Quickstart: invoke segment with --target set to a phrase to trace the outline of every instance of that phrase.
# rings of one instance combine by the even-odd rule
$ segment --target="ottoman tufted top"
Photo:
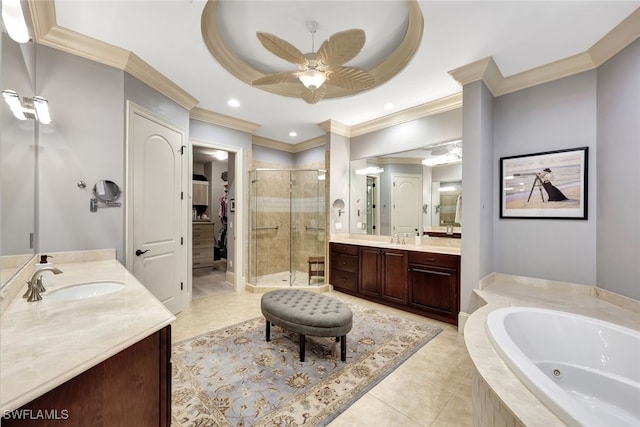
[[[309,335],[322,336],[338,336],[345,335],[352,328],[352,311],[347,305],[334,298],[309,291],[297,289],[284,289],[266,292],[261,300],[261,310],[267,319],[284,327],[295,325],[304,329]],[[326,328],[327,335],[321,332]]]

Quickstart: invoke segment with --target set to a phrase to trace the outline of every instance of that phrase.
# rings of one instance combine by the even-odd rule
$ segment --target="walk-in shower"
[[[324,258],[326,245],[325,184],[325,170],[292,170],[258,169],[249,173],[250,190],[249,259],[249,284],[257,286],[305,286],[325,284],[324,275],[313,273],[309,276],[310,260],[321,261],[311,265],[313,270],[324,270]]]

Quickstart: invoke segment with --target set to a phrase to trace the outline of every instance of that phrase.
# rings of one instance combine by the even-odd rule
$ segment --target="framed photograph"
[[[235,199],[231,198],[233,199],[229,199],[229,208],[230,212],[235,212],[236,205],[235,204]]]
[[[588,168],[588,147],[575,148],[500,158],[500,218],[574,219],[587,220],[587,210],[588,190],[587,186]]]

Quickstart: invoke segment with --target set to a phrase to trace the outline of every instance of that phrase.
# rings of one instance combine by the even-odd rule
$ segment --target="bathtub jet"
[[[495,310],[487,316],[487,329],[488,335],[497,352],[516,375],[538,399],[569,426],[640,426],[640,331],[585,316],[554,310],[525,307],[509,307]]]

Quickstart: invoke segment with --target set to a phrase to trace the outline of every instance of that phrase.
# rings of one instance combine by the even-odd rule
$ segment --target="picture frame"
[[[588,200],[588,147],[574,148],[505,157],[500,158],[500,218],[555,219],[571,219],[586,220]]]
[[[236,207],[235,203],[235,199],[234,198],[230,198],[232,199],[229,199],[229,208],[230,212],[235,212]]]

